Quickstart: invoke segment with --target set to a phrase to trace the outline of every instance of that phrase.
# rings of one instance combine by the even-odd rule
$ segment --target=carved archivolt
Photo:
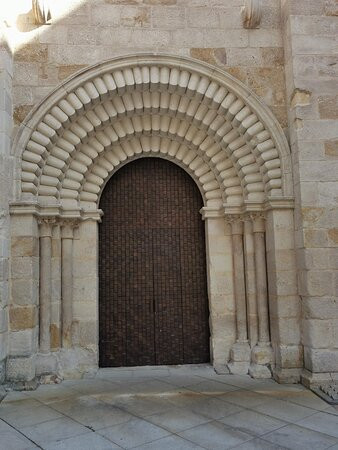
[[[31,114],[18,140],[18,147],[25,146],[22,154],[21,199],[38,197],[41,204],[60,203],[65,207],[96,208],[102,189],[112,173],[129,160],[141,156],[158,156],[172,159],[190,172],[202,191],[206,205],[214,204],[242,205],[245,201],[262,202],[269,197],[289,196],[291,187],[288,147],[282,131],[274,117],[245,86],[228,75],[209,66],[189,59],[164,56],[142,55],[108,62],[85,71],[72,79],[56,91]]]

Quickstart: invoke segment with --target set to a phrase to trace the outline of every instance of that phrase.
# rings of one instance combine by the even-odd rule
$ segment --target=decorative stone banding
[[[215,204],[216,198],[220,203],[241,205],[246,201],[262,202],[268,197],[279,197],[290,194],[288,181],[282,179],[282,174],[288,174],[283,165],[288,143],[281,138],[281,130],[270,112],[242,85],[230,76],[190,60],[151,55],[134,58],[125,58],[123,64],[119,58],[119,69],[114,67],[114,61],[101,65],[99,75],[96,67],[87,70],[71,80],[53,94],[39,114],[35,113],[33,117],[40,117],[36,123],[27,120],[26,127],[31,128],[22,157],[22,173],[21,177],[23,198],[39,196],[41,204],[60,203],[64,208],[78,206],[91,209],[95,208],[103,186],[120,164],[138,155],[153,155],[169,158],[186,168],[193,176],[203,193],[206,205]]]

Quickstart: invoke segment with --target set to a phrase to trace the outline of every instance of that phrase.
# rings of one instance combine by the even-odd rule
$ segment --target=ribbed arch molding
[[[19,135],[17,147],[23,148],[21,168],[21,198],[38,197],[40,204],[60,203],[64,206],[94,208],[106,182],[118,167],[133,158],[150,155],[169,158],[185,168],[197,182],[204,197],[205,204],[242,204],[246,201],[262,202],[269,197],[291,196],[289,152],[283,132],[271,112],[243,85],[230,76],[207,65],[188,59],[157,55],[143,55],[113,60],[91,68],[74,77],[58,89],[30,114]]]

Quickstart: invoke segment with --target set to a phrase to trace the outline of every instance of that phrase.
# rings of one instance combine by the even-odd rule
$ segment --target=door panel
[[[153,229],[153,253],[154,275],[155,320],[156,352],[156,363],[160,365],[165,364],[183,364],[184,360],[183,342],[182,303],[181,267],[177,262],[179,258],[179,247],[180,239],[179,230],[165,229]]]
[[[166,364],[200,363],[209,361],[209,336],[204,227],[199,211],[203,205],[201,196],[193,180],[181,169],[173,163],[157,158],[142,158],[128,164],[117,172],[107,184],[101,197],[100,208],[105,212],[99,232],[99,251],[100,255],[99,276],[100,367]]]

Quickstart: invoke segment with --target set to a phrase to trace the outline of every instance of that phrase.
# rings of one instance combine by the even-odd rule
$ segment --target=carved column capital
[[[252,221],[253,227],[253,231],[254,233],[261,232],[265,232],[265,217],[264,213],[258,212],[254,212],[256,213],[250,213],[250,217]]]
[[[74,229],[78,227],[79,225],[79,220],[77,219],[61,219],[59,223],[61,227],[61,238],[64,239],[73,239],[74,237]]]
[[[54,217],[40,217],[38,218],[38,222],[40,233],[40,237],[52,237],[53,226],[56,224],[56,218]]]
[[[251,234],[253,231],[253,226],[252,222],[251,217],[246,215],[245,217],[244,215],[244,234]]]
[[[225,217],[225,221],[231,225],[231,229],[232,235],[243,235],[243,216],[238,214],[233,214],[235,215],[228,215]]]
[[[251,29],[259,28],[262,16],[262,10],[263,12],[261,0],[246,0],[245,4],[242,8],[241,12],[243,23],[244,28]]]

